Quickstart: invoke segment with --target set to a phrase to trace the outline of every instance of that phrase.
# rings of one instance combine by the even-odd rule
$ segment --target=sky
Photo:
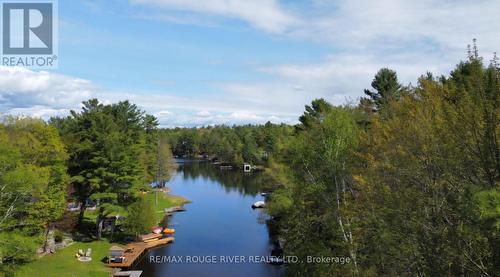
[[[381,67],[388,67],[396,71],[402,85],[415,84],[419,76],[428,72],[447,75],[467,53],[467,45],[476,37],[482,57],[488,62],[495,51],[500,51],[500,34],[498,15],[500,0],[398,0],[111,0],[59,0],[59,65],[57,69],[41,70],[0,66],[0,113],[38,117],[63,116],[81,107],[81,101],[97,97],[103,104],[129,100],[148,113],[157,116],[162,127],[191,127],[220,124],[296,123],[306,104],[321,97],[336,105],[356,102]]]

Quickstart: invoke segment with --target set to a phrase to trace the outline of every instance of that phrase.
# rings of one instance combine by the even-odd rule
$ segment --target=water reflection
[[[259,194],[264,181],[263,175],[259,172],[247,173],[243,173],[242,170],[232,170],[222,169],[206,161],[194,160],[177,160],[179,165],[178,172],[182,172],[182,175],[185,180],[193,180],[201,177],[207,181],[217,182],[222,185],[227,192],[235,191],[243,195],[255,196]]]
[[[170,245],[153,249],[140,261],[136,268],[144,271],[142,276],[279,276],[283,274],[283,269],[263,262],[227,262],[205,263],[188,262],[184,261],[179,263],[168,262],[156,263],[150,261],[151,257],[166,257],[211,256],[223,257],[242,256],[247,258],[251,256],[268,256],[272,252],[273,246],[269,239],[268,228],[266,224],[268,217],[264,211],[251,209],[251,204],[264,198],[260,195],[263,179],[262,174],[258,173],[245,174],[240,171],[221,170],[212,164],[205,162],[180,160],[177,173],[167,185],[171,189],[173,194],[183,196],[193,202],[186,206],[187,212],[178,213],[168,219],[167,225],[176,229],[175,242]]]

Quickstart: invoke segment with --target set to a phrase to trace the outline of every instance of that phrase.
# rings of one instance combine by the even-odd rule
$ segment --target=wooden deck
[[[142,256],[142,255],[146,253],[149,248],[152,248],[160,245],[167,244],[174,241],[174,237],[167,237],[167,238],[146,242],[137,242],[129,244],[126,246],[124,254],[125,259],[120,263],[110,263],[106,264],[110,267],[115,268],[128,268],[134,265],[136,261],[138,261]]]

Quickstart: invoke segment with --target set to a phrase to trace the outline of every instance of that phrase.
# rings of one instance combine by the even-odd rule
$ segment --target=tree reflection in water
[[[260,172],[244,173],[240,170],[236,169],[231,170],[225,169],[221,169],[217,166],[207,161],[199,160],[176,160],[179,165],[177,171],[182,173],[183,178],[187,180],[193,180],[200,177],[214,181],[222,185],[227,192],[236,191],[243,195],[247,195],[254,196],[260,193],[265,181],[264,175]]]

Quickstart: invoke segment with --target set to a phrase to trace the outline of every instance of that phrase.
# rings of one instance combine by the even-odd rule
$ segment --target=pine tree
[[[381,68],[377,73],[372,81],[371,85],[374,91],[365,88],[364,92],[369,98],[369,99],[374,105],[376,110],[382,110],[387,103],[392,100],[396,100],[400,97],[402,86],[398,82],[398,80],[396,72],[388,68]]]

